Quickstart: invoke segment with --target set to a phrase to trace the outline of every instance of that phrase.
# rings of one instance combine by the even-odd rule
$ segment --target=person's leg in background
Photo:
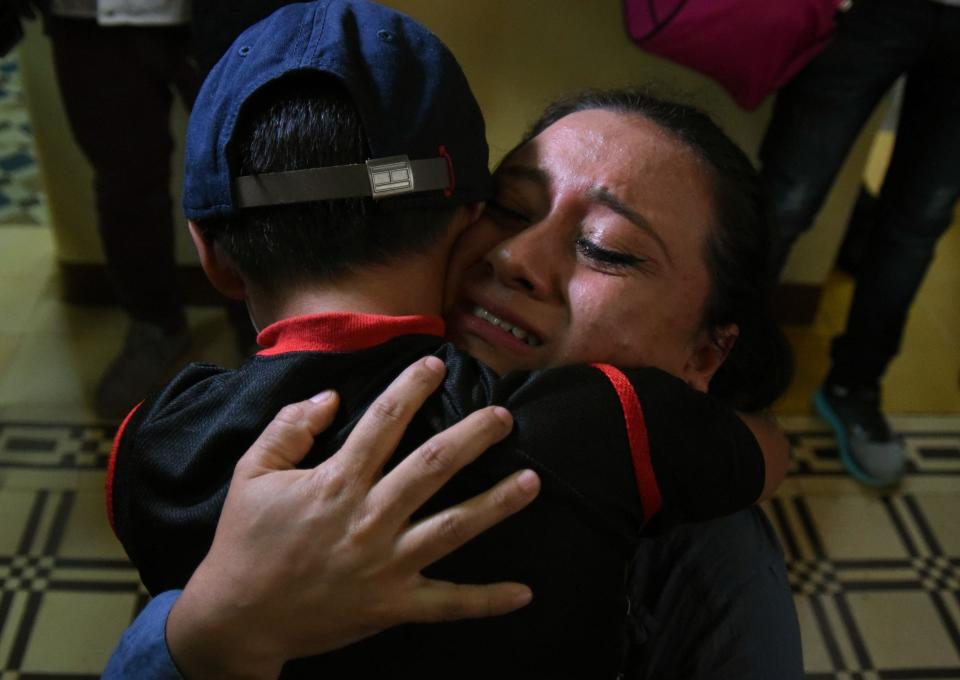
[[[909,71],[893,155],[880,193],[875,222],[865,247],[845,332],[833,342],[832,354],[833,364],[825,384],[817,396],[818,406],[832,419],[859,423],[863,429],[876,433],[875,440],[890,439],[889,429],[880,408],[880,382],[891,360],[898,354],[909,310],[932,259],[937,241],[951,224],[954,206],[960,196],[960,28],[960,7],[930,4],[928,51],[923,61]],[[852,470],[864,483],[885,484],[902,475],[903,459],[876,452],[871,458],[869,467]]]
[[[876,221],[878,197],[864,184],[860,189],[858,196],[847,225],[843,241],[837,255],[836,268],[855,277],[863,261],[863,251]]]
[[[190,342],[181,297],[176,283],[173,207],[169,191],[172,142],[168,124],[174,89],[178,89],[189,106],[196,93],[200,78],[188,60],[189,34],[187,27],[100,27],[93,20],[51,19],[49,23],[58,81],[74,137],[94,169],[99,228],[109,273],[118,297],[132,322],[122,350],[104,374],[96,393],[96,408],[103,416],[116,417],[134,405],[172,365]]]
[[[856,137],[880,100],[899,76],[909,67],[922,46],[919,38],[904,30],[886,6],[898,4],[901,0],[865,0],[854,4],[853,9],[839,16],[837,36],[800,74],[777,94],[773,114],[760,150],[761,177],[774,229],[770,272],[779,276],[797,238],[811,227]]]
[[[931,35],[930,19],[941,7],[929,0],[862,0],[841,18],[835,40],[779,95],[771,124],[761,149],[762,175],[775,234],[772,267],[779,274],[796,238],[812,224],[848,152],[864,123],[897,78],[925,60]],[[828,389],[818,390],[813,403],[836,432],[841,458],[850,472],[862,482],[878,485],[893,483],[902,475],[906,454],[903,443],[891,433],[879,409],[877,391],[849,391],[831,382]],[[874,264],[867,258],[860,269],[871,270]]]

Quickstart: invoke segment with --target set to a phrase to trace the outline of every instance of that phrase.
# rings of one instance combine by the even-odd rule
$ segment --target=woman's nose
[[[495,277],[503,286],[524,292],[538,299],[543,299],[551,295],[551,287],[555,284],[554,273],[559,265],[562,254],[556,251],[555,242],[541,225],[536,225],[519,232],[499,244],[489,252],[486,258],[493,269]]]

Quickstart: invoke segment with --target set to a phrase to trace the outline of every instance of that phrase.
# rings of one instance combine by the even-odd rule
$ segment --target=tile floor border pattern
[[[935,495],[911,491],[893,494],[849,492],[838,495],[810,495],[807,489],[833,476],[842,479],[829,433],[805,425],[789,432],[798,458],[789,481],[766,508],[783,545],[803,631],[808,680],[918,680],[934,678],[960,678],[960,538],[950,532],[960,509],[960,427],[939,427],[934,419],[926,432],[904,427],[911,462],[908,478],[947,480],[953,493]],[[0,680],[73,680],[96,677],[120,632],[147,601],[134,568],[124,559],[106,529],[83,529],[77,539],[78,523],[104,522],[88,509],[102,506],[103,472],[115,427],[108,425],[0,422],[0,512],[4,517],[0,543]],[[71,641],[50,642],[63,632],[58,620],[86,606],[105,622],[96,656],[71,647]],[[853,530],[866,522],[879,537],[873,544]],[[73,474],[86,475],[90,483],[76,488]],[[97,632],[70,630],[85,641]],[[45,487],[37,479],[55,479]],[[887,617],[886,628],[876,622]]]
[[[955,475],[960,479],[960,431],[952,430],[900,433],[904,438],[908,456],[907,463],[907,477],[924,477],[934,475]],[[790,471],[793,476],[809,477],[834,476],[846,476],[839,454],[833,433],[822,429],[788,431],[793,457]]]
[[[111,425],[90,425],[12,422],[0,422],[0,470],[105,470],[117,426]]]

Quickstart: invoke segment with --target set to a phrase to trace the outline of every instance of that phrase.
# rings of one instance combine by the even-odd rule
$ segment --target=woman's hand
[[[424,443],[385,477],[380,472],[416,411],[441,382],[445,369],[437,357],[427,357],[408,368],[371,406],[339,452],[314,469],[294,468],[333,419],[338,401],[331,392],[284,408],[237,464],[213,544],[168,617],[167,637],[172,656],[185,677],[276,677],[284,660],[332,650],[400,623],[450,620],[504,614],[531,601],[530,589],[520,584],[460,585],[426,579],[419,571],[529,503],[539,491],[539,480],[531,470],[518,472],[479,496],[411,525],[410,515],[460,469],[506,435],[512,427],[511,415],[498,406],[483,409]]]

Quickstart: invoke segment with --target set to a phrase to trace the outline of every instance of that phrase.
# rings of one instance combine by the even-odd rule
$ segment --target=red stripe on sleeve
[[[116,531],[113,500],[114,480],[116,468],[116,463],[121,439],[128,424],[143,402],[141,400],[128,414],[121,423],[115,436],[108,461],[105,488],[106,510],[109,523],[116,535]]]
[[[646,522],[650,520],[662,508],[662,497],[653,467],[650,452],[648,435],[642,408],[638,397],[631,383],[624,373],[615,367],[607,364],[591,364],[602,372],[610,381],[619,398],[623,411],[637,487],[640,494]]]

